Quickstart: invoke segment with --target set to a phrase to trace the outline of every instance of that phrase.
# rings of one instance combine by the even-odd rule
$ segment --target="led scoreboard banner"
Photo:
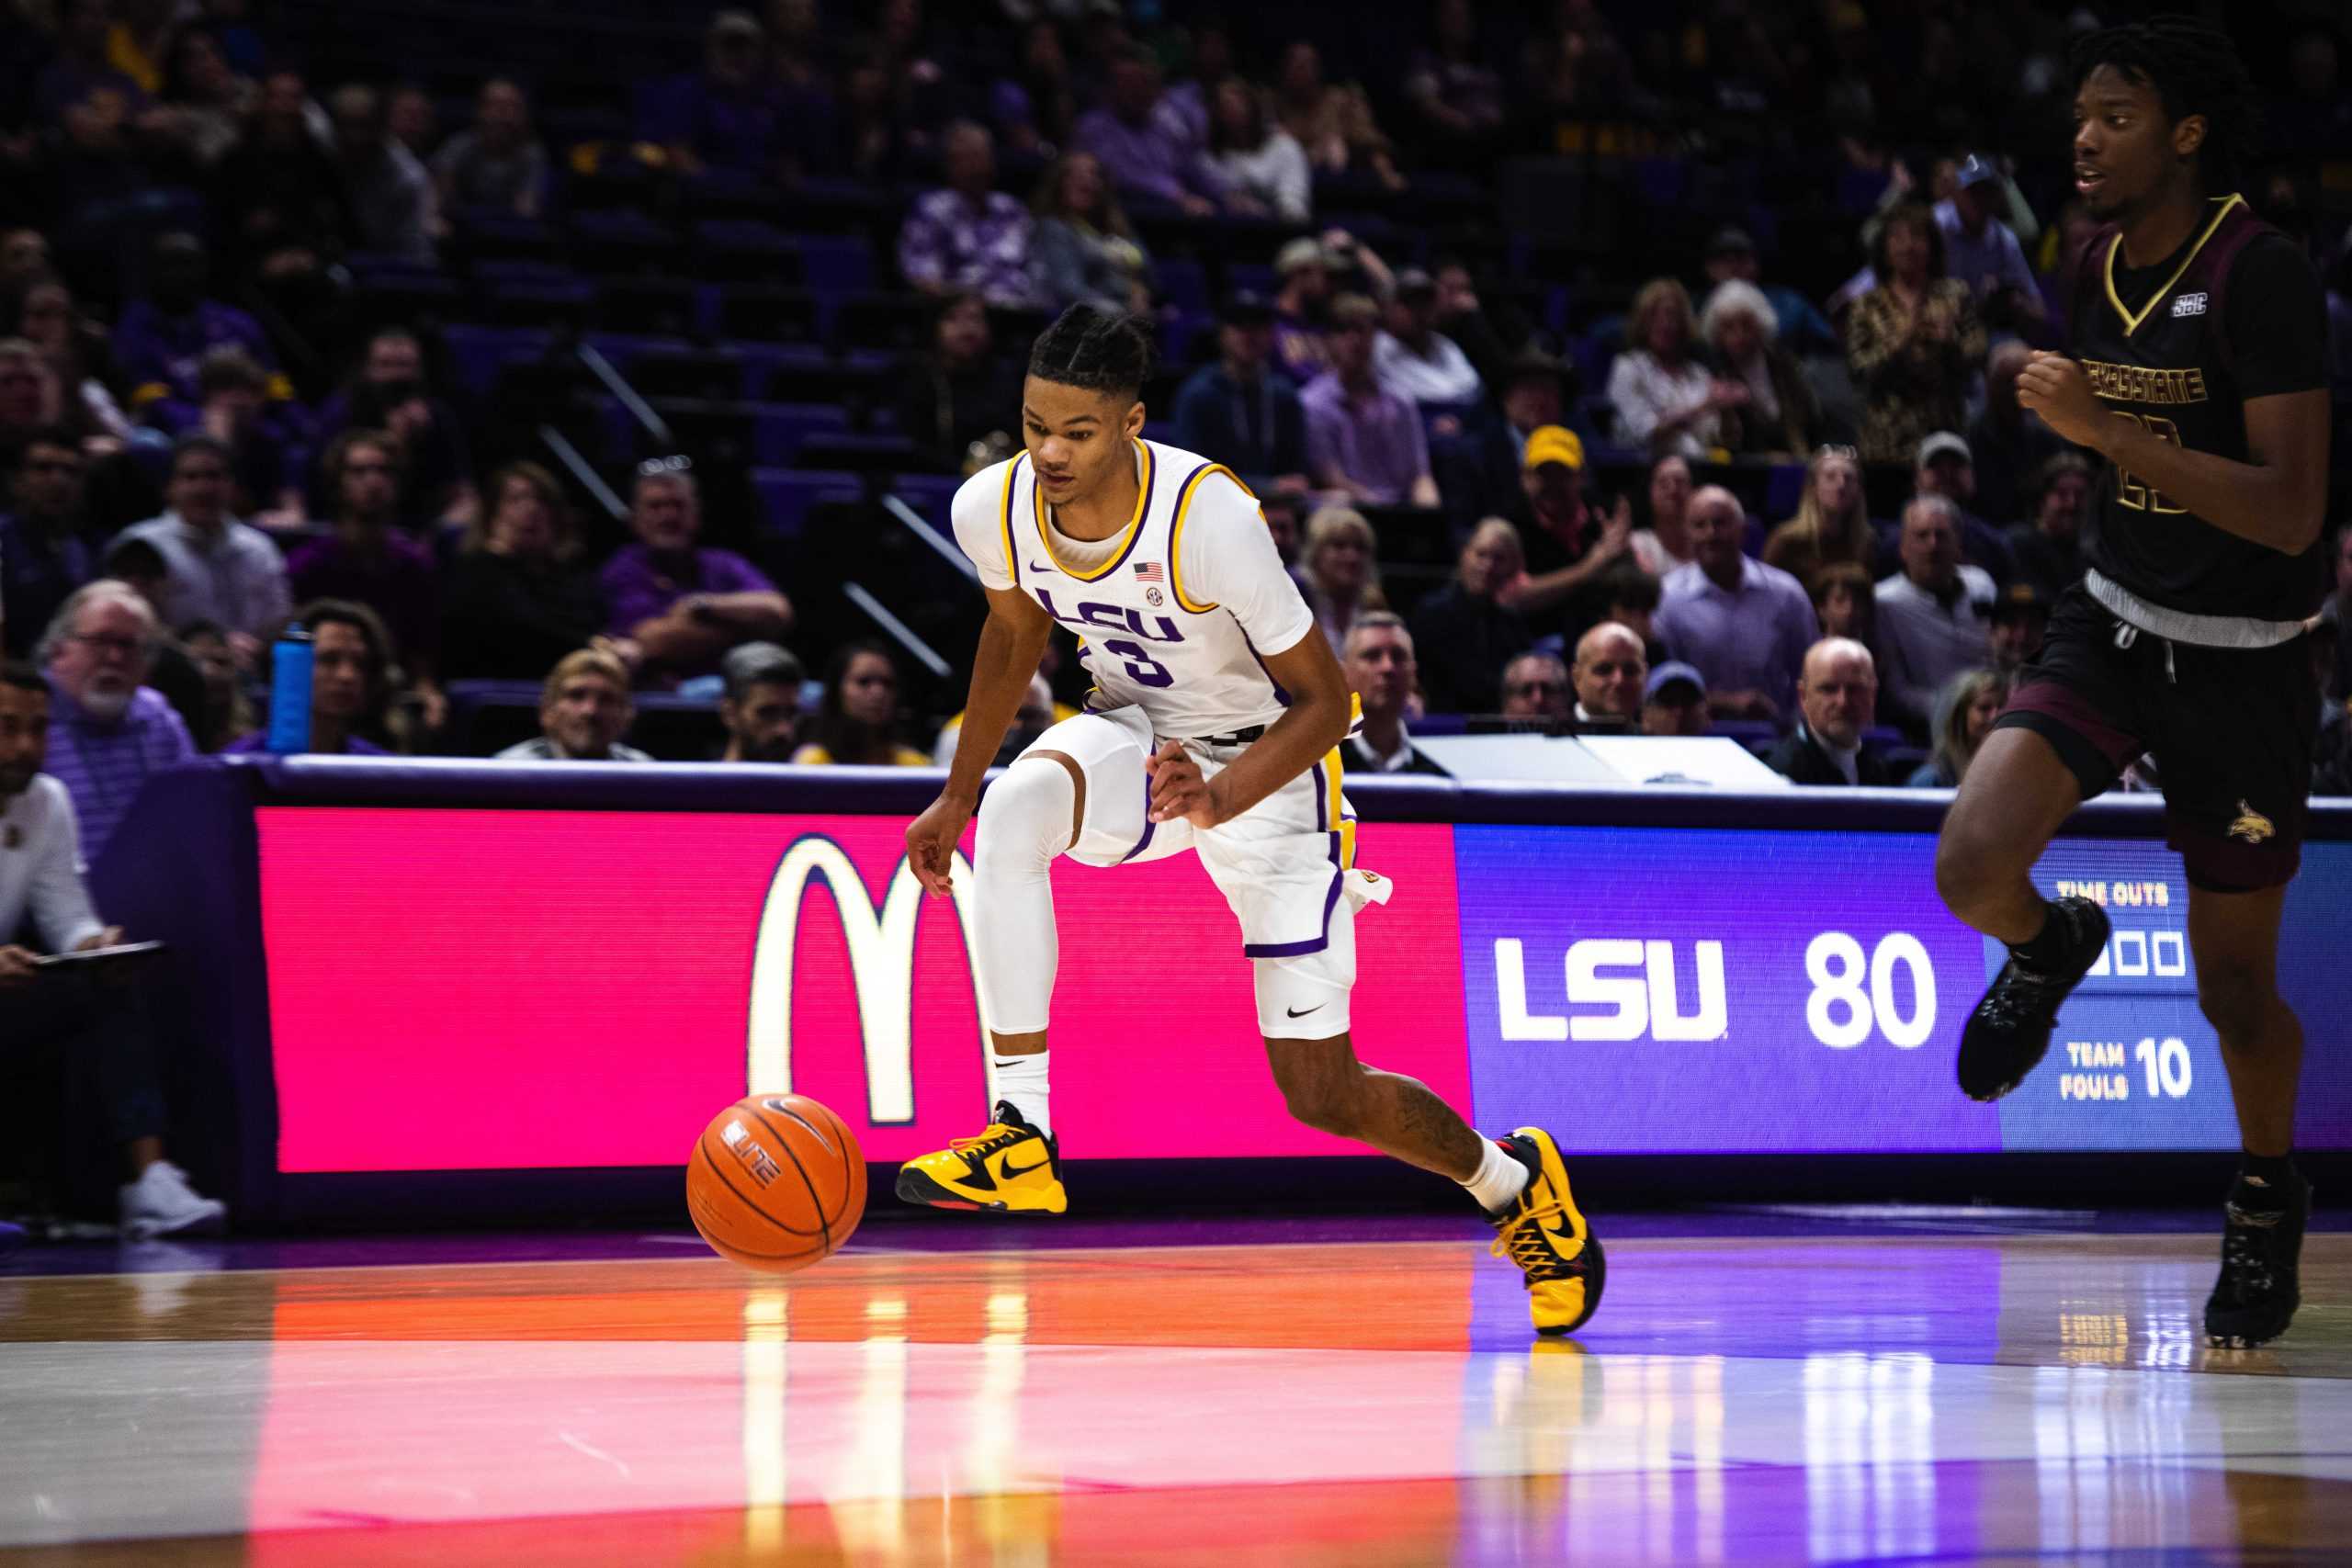
[[[1460,827],[1455,835],[1473,1086],[1483,1122],[1544,1122],[1572,1147],[1622,1153],[2033,1151],[2234,1148],[2236,1133],[2217,1039],[2198,1009],[2186,931],[2188,889],[2176,857],[2158,845],[2126,840],[2060,840],[2036,873],[2046,892],[2073,892],[2102,903],[2114,927],[2108,951],[2063,1010],[2049,1056],[2016,1092],[1989,1107],[1962,1098],[1952,1077],[1960,1029],[2006,953],[1952,919],[1934,893],[1932,836],[1903,833],[1577,827]],[[2352,1009],[2352,986],[2331,950],[2352,887],[2352,845],[2314,842],[2290,906],[2281,983],[2319,1043]],[[2317,1047],[2307,1062],[2305,1126],[2340,1146],[2347,1131],[2347,1063]]]
[[[939,1145],[986,1108],[966,901],[925,900],[906,865],[897,816],[288,807],[257,813],[282,1171],[643,1166],[673,1160],[711,1105],[754,1089],[810,1091],[840,1109],[874,1158],[899,1158]],[[1393,903],[1359,916],[1358,1046],[1366,1059],[1422,1077],[1491,1128],[1539,1122],[1585,1153],[1925,1153],[2234,1147],[2233,1120],[2215,1035],[2197,1009],[2177,858],[2144,840],[2067,839],[2041,864],[2043,885],[2100,900],[2114,924],[2109,951],[2064,1010],[2050,1055],[2018,1090],[1992,1107],[1965,1100],[1952,1076],[1960,1029],[2004,953],[1946,913],[1932,886],[1933,836],[1922,832],[1365,822],[1359,858],[1397,880]],[[1056,869],[1064,964],[1057,994],[1057,1107],[1075,1156],[1148,1158],[1351,1153],[1288,1118],[1265,1070],[1232,917],[1189,856],[1144,867]],[[2315,843],[2289,921],[2304,938],[2340,922],[2352,844]],[[2285,978],[2316,1040],[2352,1008],[2342,964],[2290,951]],[[2306,1144],[2348,1143],[2345,1064],[2324,1048],[2312,1052]],[[1216,1115],[1164,1116],[1174,1102],[1217,1105]],[[356,1094],[371,1107],[359,1124],[342,1113]]]

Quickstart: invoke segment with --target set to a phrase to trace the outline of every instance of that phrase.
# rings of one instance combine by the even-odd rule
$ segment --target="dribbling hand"
[[[908,864],[927,893],[937,897],[953,895],[951,870],[957,846],[973,813],[974,804],[944,795],[910,823],[906,835]]]
[[[1151,784],[1149,819],[1155,823],[1184,819],[1202,829],[1216,827],[1222,819],[1221,811],[1198,763],[1176,739],[1167,741],[1145,763]]]

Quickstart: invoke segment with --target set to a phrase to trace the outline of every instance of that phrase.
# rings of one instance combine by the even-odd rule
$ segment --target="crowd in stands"
[[[1012,453],[1027,338],[1077,301],[1147,315],[1167,362],[1148,390],[1147,435],[1203,452],[1242,473],[1364,709],[1350,772],[1440,772],[1419,739],[1476,725],[1563,735],[1734,736],[1801,784],[1955,786],[2083,564],[2077,541],[2100,475],[2018,401],[2029,354],[2062,344],[2071,276],[2093,224],[2066,194],[2067,39],[2103,16],[2026,0],[1434,3],[1396,9],[1013,0],[771,0],[761,12],[494,1],[428,17],[392,0],[0,0],[0,814],[13,857],[0,860],[0,1021],[58,1042],[125,1157],[120,1217],[131,1235],[208,1227],[223,1217],[167,1159],[137,992],[35,985],[31,952],[110,944],[74,868],[102,856],[148,780],[200,754],[268,751],[272,708],[300,707],[312,753],[474,753],[539,761],[934,765],[956,752],[959,683],[922,675],[921,630],[964,654],[978,597],[926,555],[957,478]],[[2307,247],[2327,281],[2334,388],[2352,393],[2351,36],[2324,7],[2240,7],[2278,151],[2245,194]],[[2314,788],[2352,795],[2352,529],[2345,525],[2352,432],[2339,414],[2330,600],[2309,641],[2328,696]],[[1078,660],[1056,647],[998,756],[1008,761],[1082,694]],[[308,692],[269,690],[288,628],[310,643]]]
[[[2064,40],[2083,18],[2015,3],[1897,7],[1437,4],[1390,18],[1380,41],[1197,7],[986,6],[954,17],[914,0],[787,0],[673,24],[674,70],[640,68],[625,114],[542,113],[552,66],[421,82],[354,67],[280,9],[240,0],[17,0],[0,19],[0,639],[52,683],[52,757],[96,854],[145,774],[196,753],[265,748],[271,642],[292,625],[315,644],[310,749],[628,761],[646,700],[700,702],[712,758],[915,763],[952,750],[953,683],[911,683],[907,647],[830,611],[835,579],[787,580],[826,550],[772,548],[739,461],[681,434],[673,453],[558,450],[488,403],[506,385],[454,368],[446,301],[515,281],[557,289],[590,263],[526,265],[485,245],[569,221],[574,241],[707,204],[780,219],[773,253],[805,269],[794,212],[862,189],[887,217],[861,265],[922,323],[851,432],[888,445],[899,472],[953,477],[1011,451],[1025,331],[1077,300],[1148,313],[1168,355],[1147,433],[1227,461],[1256,487],[1319,626],[1363,687],[1369,725],[1351,766],[1422,766],[1408,730],[1498,716],[1526,728],[1735,733],[1795,776],[1858,777],[1847,716],[1915,783],[1951,784],[2080,562],[2075,542],[2098,474],[2017,400],[2027,354],[2058,342],[2069,249],[2088,229],[2047,174],[2063,147]],[[2292,150],[2250,195],[2328,271],[2337,376],[2352,382],[2344,220],[2312,175],[2352,156],[2338,33],[2310,22],[2269,89]],[[1514,232],[1510,163],[1607,131],[1640,144],[1618,175],[1707,217],[1582,250]],[[1774,275],[1793,222],[1708,177],[1787,153],[1839,238],[1798,280]],[[493,745],[459,713],[481,682],[539,687],[538,734]],[[2335,624],[2352,594],[2352,541],[2321,637],[2335,715],[2322,784],[2347,767]],[[725,353],[734,296],[681,337]],[[1080,674],[1068,659],[1038,713],[1064,711]],[[691,282],[695,249],[660,263]]]

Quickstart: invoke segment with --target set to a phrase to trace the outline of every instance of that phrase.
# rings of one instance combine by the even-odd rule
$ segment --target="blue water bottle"
[[[274,647],[266,750],[275,755],[302,754],[310,750],[314,639],[310,630],[294,624],[283,631]]]

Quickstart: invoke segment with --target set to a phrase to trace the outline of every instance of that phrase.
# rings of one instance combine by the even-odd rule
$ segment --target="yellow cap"
[[[1527,438],[1523,457],[1523,468],[1531,470],[1545,463],[1561,463],[1578,472],[1585,467],[1585,455],[1581,439],[1573,432],[1560,425],[1547,425],[1536,428]]]

